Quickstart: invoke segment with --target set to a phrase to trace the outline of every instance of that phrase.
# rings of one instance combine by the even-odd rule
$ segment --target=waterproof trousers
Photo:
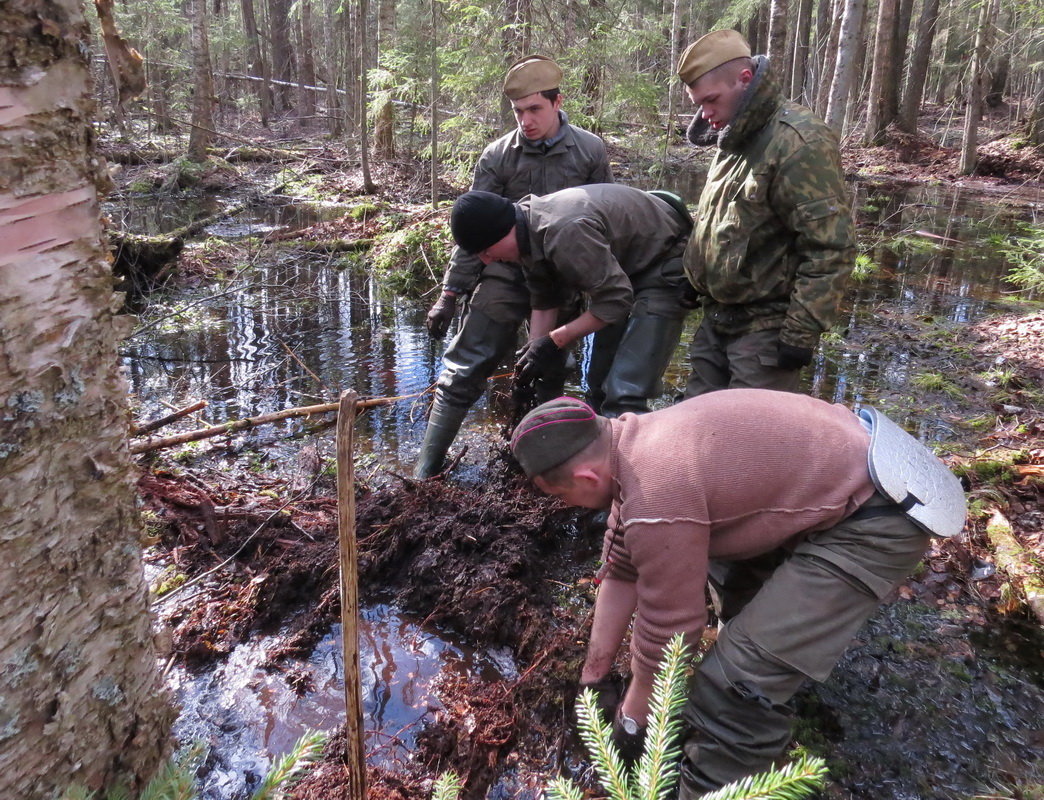
[[[679,342],[687,310],[681,306],[683,275],[680,256],[667,260],[651,273],[633,281],[634,303],[627,319],[604,328],[595,334],[587,376],[587,401],[601,414],[608,417],[617,417],[625,412],[645,413],[649,411],[649,401],[662,392],[661,379]]]
[[[744,572],[754,585],[733,579],[729,585],[718,582],[719,601],[731,611],[717,639],[691,680],[683,715],[689,729],[683,748],[679,798],[692,800],[735,780],[769,769],[786,748],[790,738],[790,700],[806,680],[824,680],[862,626],[886,596],[916,568],[930,538],[883,497],[876,494],[853,515],[830,529],[812,533],[786,557],[774,556],[779,565],[770,570],[772,557]]]
[[[474,302],[466,311],[459,330],[444,354],[444,368],[438,379],[429,421],[414,470],[415,477],[427,479],[443,469],[445,457],[457,434],[469,409],[483,395],[489,379],[500,365],[507,363],[517,347],[519,326],[529,317],[528,295],[524,291],[516,302],[508,303],[501,292],[496,308],[489,313]],[[560,367],[535,384],[537,402],[553,399],[562,394],[566,376],[566,359],[569,353],[563,352]]]
[[[776,364],[780,330],[776,328],[732,335],[717,333],[705,319],[699,327],[689,347],[690,373],[684,395],[685,400],[715,390],[731,388],[758,388],[797,392],[800,381],[800,369],[782,369]]]

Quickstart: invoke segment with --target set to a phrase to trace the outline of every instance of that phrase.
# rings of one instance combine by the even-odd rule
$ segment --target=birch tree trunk
[[[917,122],[926,83],[931,54],[939,13],[939,0],[924,0],[924,5],[919,19],[915,46],[913,50],[897,123],[902,131],[913,134],[917,132]]]
[[[791,68],[790,97],[796,101],[811,106],[812,102],[806,102],[804,95],[804,88],[806,84],[806,72],[808,61],[813,4],[812,0],[799,0],[795,30],[793,53]]]
[[[168,749],[172,710],[160,680],[151,639],[127,437],[126,387],[118,371],[117,346],[130,321],[117,316],[109,258],[99,217],[99,168],[93,152],[91,88],[86,58],[90,40],[79,0],[25,0],[0,8],[0,52],[6,53],[0,72],[0,322],[0,580],[0,797],[22,800],[51,800],[73,783],[98,791],[122,783],[139,790]]]
[[[854,76],[862,29],[866,0],[845,0],[839,37],[838,52],[826,113],[826,123],[836,131],[840,137],[842,133]]]
[[[789,66],[786,62],[785,56],[786,52],[788,0],[771,0],[767,56],[773,62],[775,70],[782,86],[789,86]]]
[[[888,88],[899,80],[894,70],[893,46],[897,8],[897,0],[879,0],[878,13],[873,61],[867,108],[867,118],[863,139],[864,145],[878,145],[882,143],[885,129],[890,121],[887,108]]]
[[[369,159],[368,80],[369,59],[367,43],[370,37],[368,21],[369,0],[356,0],[357,16],[355,32],[357,59],[358,105],[360,157],[364,193],[373,193],[376,189],[371,176]]]
[[[971,66],[966,88],[966,113],[963,133],[959,173],[967,175],[974,173],[978,160],[977,151],[979,122],[981,117],[984,91],[985,66],[991,39],[990,35],[995,5],[994,0],[984,0],[981,6],[977,28]]]
[[[845,0],[820,0],[822,9],[832,5],[835,13],[830,17],[829,28],[827,34],[825,52],[819,78],[819,86],[816,97],[815,106],[816,113],[825,119],[830,97],[830,92],[836,68],[843,10]]]
[[[190,160],[201,163],[207,160],[207,149],[213,128],[213,103],[214,99],[213,78],[210,59],[206,15],[206,0],[189,0],[188,9],[190,15],[194,94],[193,93],[191,127],[187,155]]]

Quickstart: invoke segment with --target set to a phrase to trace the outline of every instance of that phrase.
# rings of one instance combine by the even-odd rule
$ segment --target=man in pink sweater
[[[614,733],[623,749],[641,744],[653,681],[666,642],[679,631],[695,646],[708,619],[705,591],[709,588],[722,625],[716,641],[700,665],[683,714],[688,728],[681,771],[680,798],[692,798],[770,767],[791,739],[788,702],[806,679],[824,680],[858,630],[885,597],[915,569],[928,543],[928,534],[906,516],[900,507],[876,490],[868,468],[869,433],[863,420],[847,408],[802,395],[758,389],[736,389],[710,393],[649,414],[604,419],[579,400],[563,397],[540,406],[524,418],[511,437],[514,454],[538,488],[578,507],[610,510],[593,625],[580,685],[602,689],[633,617],[630,683],[614,712]],[[708,575],[710,560],[745,572],[744,593],[730,592],[729,574]],[[748,592],[750,574],[760,574],[760,589]]]

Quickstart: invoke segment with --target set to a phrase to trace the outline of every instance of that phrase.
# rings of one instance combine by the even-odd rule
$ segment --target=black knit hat
[[[563,463],[597,439],[600,433],[600,428],[597,415],[589,405],[577,399],[565,396],[543,403],[525,416],[514,430],[510,445],[513,453],[529,478],[537,476]]]
[[[473,190],[462,195],[454,202],[450,219],[451,232],[457,244],[468,253],[478,253],[504,238],[515,224],[515,206],[510,200],[491,192]]]

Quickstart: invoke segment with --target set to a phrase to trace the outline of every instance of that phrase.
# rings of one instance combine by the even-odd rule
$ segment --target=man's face
[[[476,254],[485,265],[495,261],[518,262],[519,258],[519,251],[516,234],[517,227],[512,227],[508,234],[497,242]]]
[[[519,130],[526,139],[533,141],[538,141],[551,138],[557,133],[560,127],[559,110],[562,99],[561,95],[556,96],[555,101],[551,101],[538,92],[512,101],[512,106]]]
[[[752,72],[748,69],[743,69],[737,75],[723,74],[713,72],[706,75],[686,87],[686,91],[693,104],[700,107],[701,116],[709,122],[713,130],[717,131],[731,123],[735,115],[742,96],[752,80]]]

